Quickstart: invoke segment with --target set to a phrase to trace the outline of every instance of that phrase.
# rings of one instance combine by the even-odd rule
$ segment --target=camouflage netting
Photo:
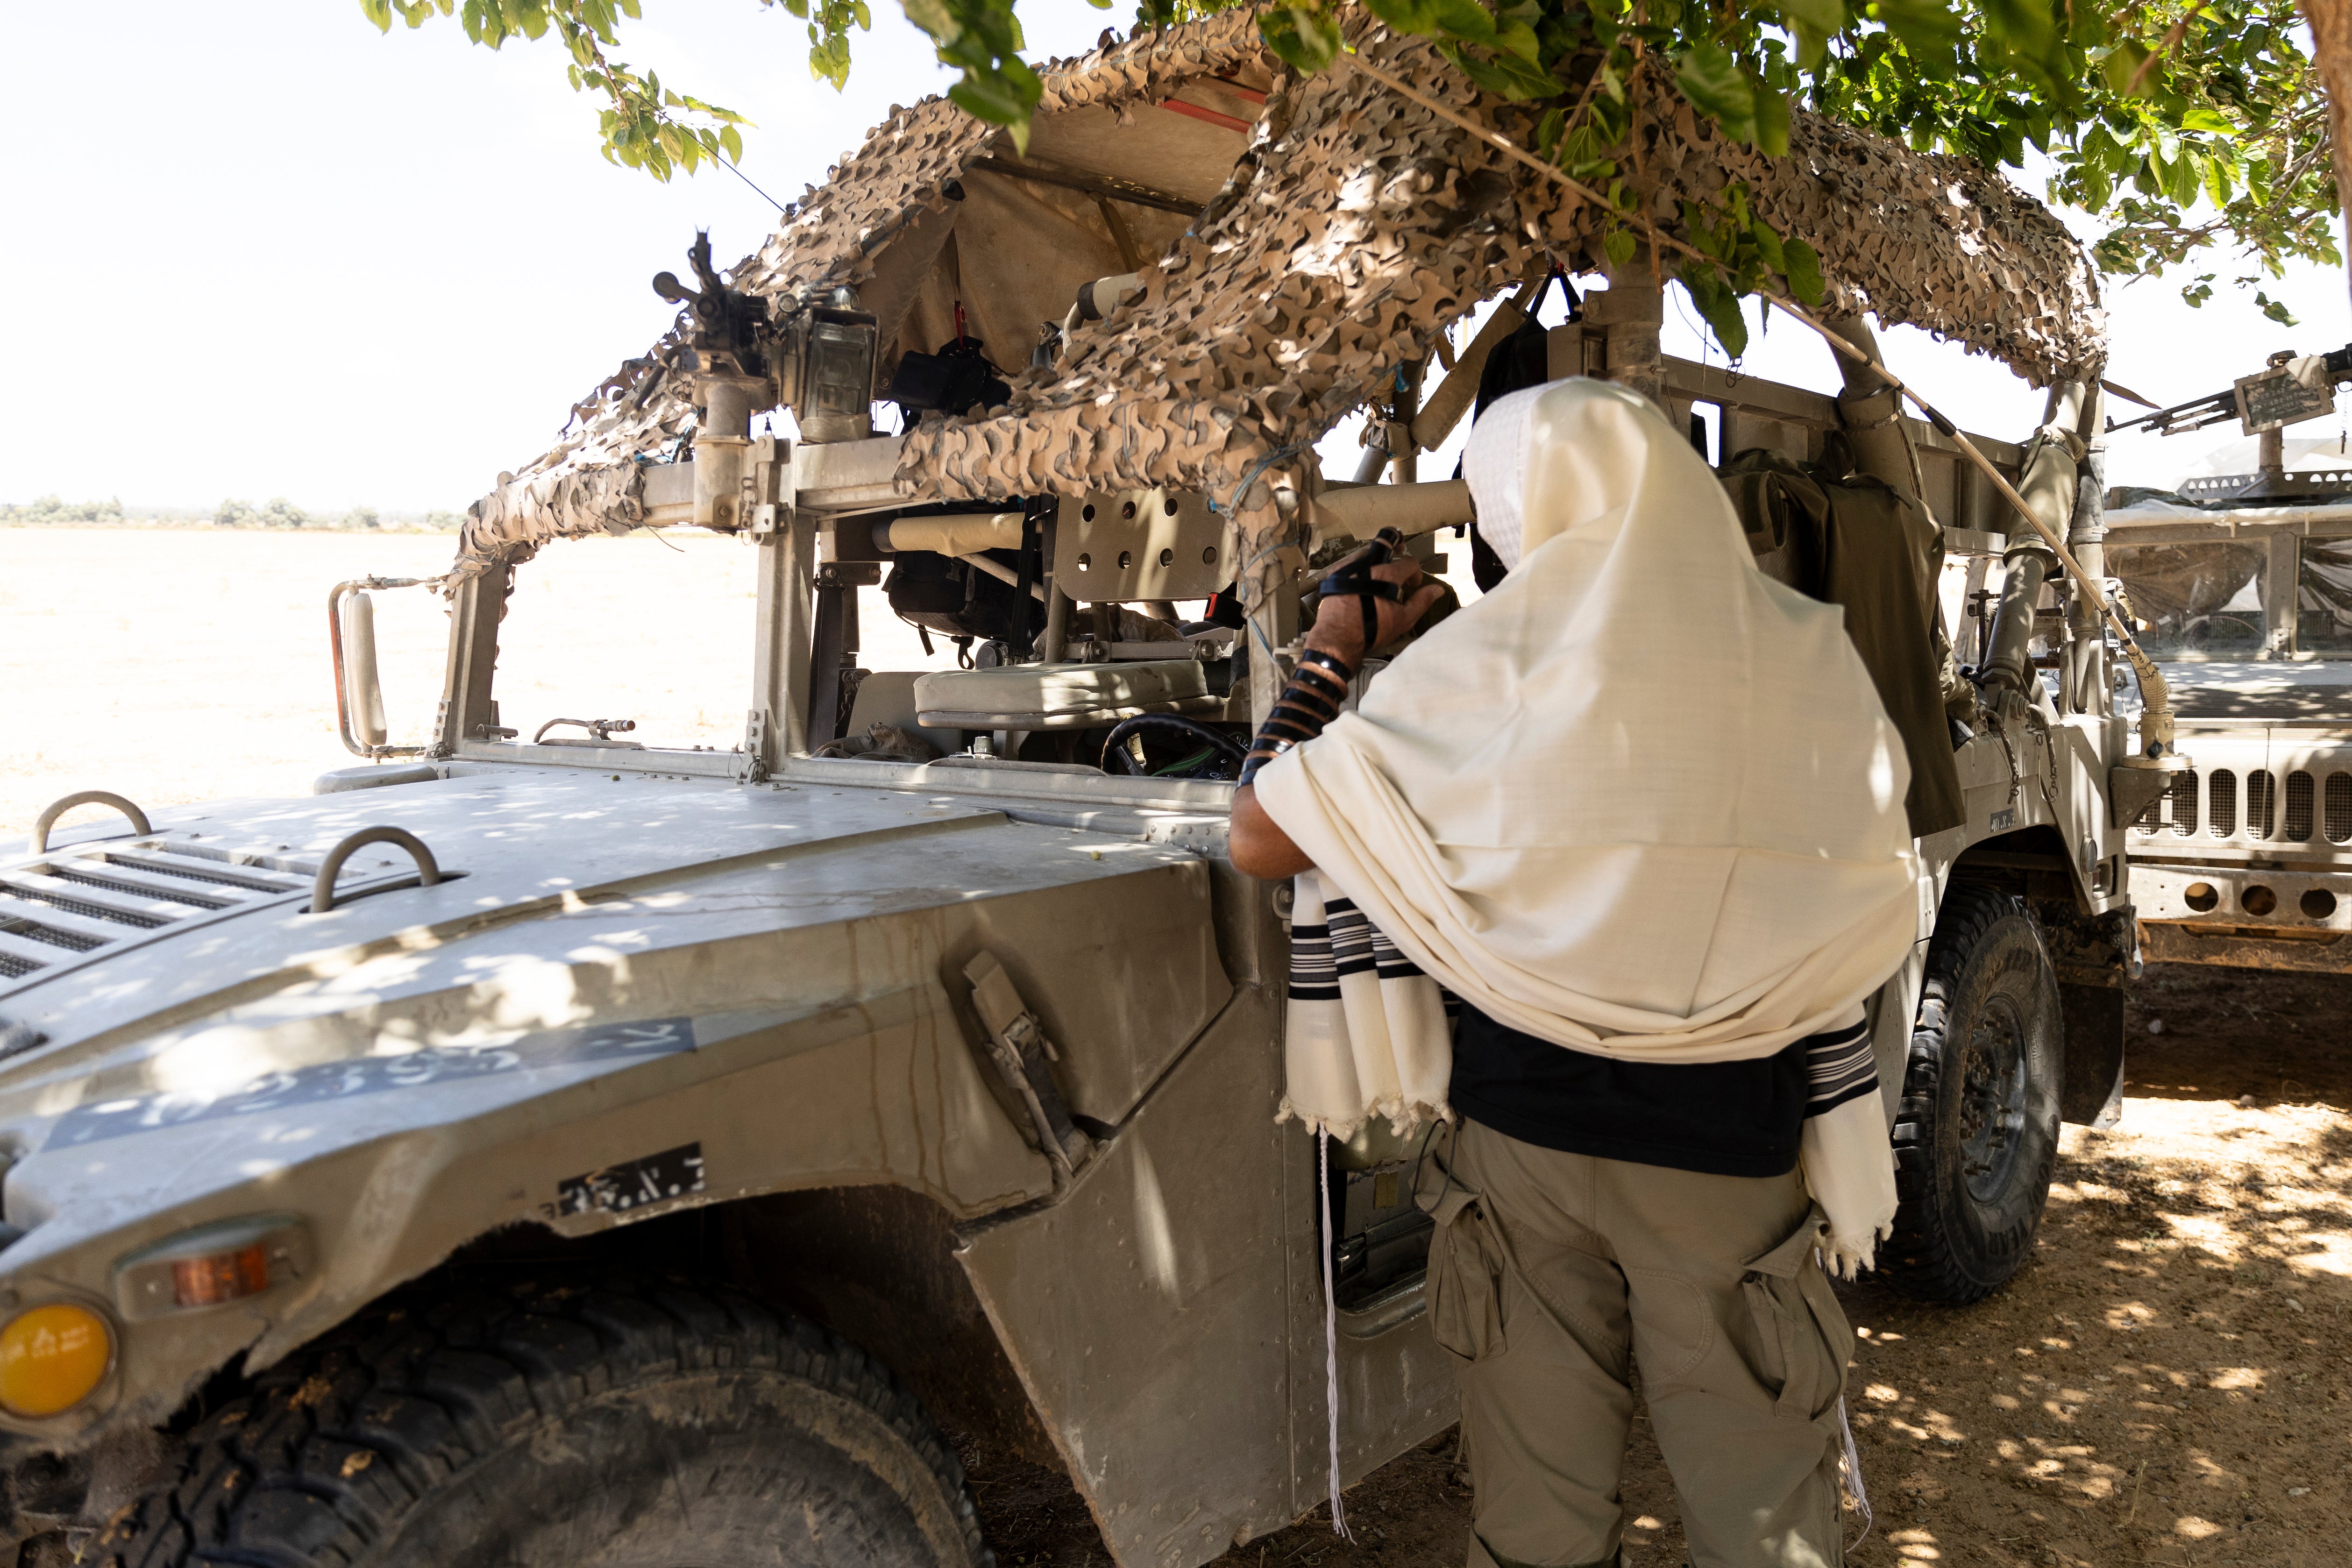
[[[1424,360],[1441,331],[1480,301],[1556,261],[1586,271],[1600,254],[1603,214],[1486,144],[1343,64],[1305,81],[1282,75],[1242,12],[1104,48],[1048,70],[1039,131],[1070,110],[1115,111],[1119,124],[1192,81],[1242,76],[1278,87],[1228,180],[1146,276],[1142,298],[1076,332],[1057,366],[1015,376],[1009,403],[976,418],[926,417],[903,444],[900,489],[958,501],[1158,485],[1205,491],[1260,535],[1274,521],[1269,491],[1244,482],[1311,459],[1308,444],[1386,383],[1395,365]],[[1658,92],[1637,117],[1631,159],[1658,228],[1679,235],[1681,201],[1709,198],[1738,179],[1767,221],[1815,245],[1832,294],[1826,308],[1919,326],[2001,360],[2035,384],[2088,374],[2103,359],[2103,319],[2094,268],[2079,246],[2039,203],[1966,160],[1915,153],[1871,134],[1797,112],[1788,156],[1773,159],[1714,135],[1678,99]],[[894,113],[734,277],[752,293],[864,281],[893,239],[949,205],[940,187],[999,145],[996,132],[938,99]],[[474,507],[459,552],[462,575],[525,556],[542,538],[627,526],[641,490],[634,461],[677,440],[690,414],[670,340],[601,389],[583,429]],[[1524,141],[1538,111],[1484,96],[1423,41],[1395,39],[1360,17],[1352,40],[1387,71],[1457,110]],[[967,250],[955,264],[959,295],[984,292],[988,260]]]

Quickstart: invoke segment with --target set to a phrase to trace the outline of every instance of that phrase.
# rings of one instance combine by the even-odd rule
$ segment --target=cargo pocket
[[[1505,1345],[1502,1321],[1503,1252],[1490,1230],[1476,1194],[1451,1180],[1431,1211],[1437,1226],[1432,1240],[1428,1274],[1428,1305],[1434,1337],[1444,1349],[1469,1362],[1483,1361],[1501,1353]]]
[[[1752,1369],[1762,1385],[1775,1395],[1775,1415],[1803,1420],[1820,1420],[1834,1413],[1842,1396],[1851,1330],[1813,1254],[1827,1219],[1816,1205],[1795,1232],[1769,1251],[1746,1264],[1741,1291],[1754,1330],[1758,1364]]]

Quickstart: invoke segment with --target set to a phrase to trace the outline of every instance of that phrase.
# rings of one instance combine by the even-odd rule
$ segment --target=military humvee
[[[2315,356],[2281,355],[2224,391],[2112,424],[2179,434],[2233,418],[2259,442],[2254,472],[2191,476],[2176,492],[2120,486],[2109,494],[2110,564],[2149,625],[2141,641],[2167,667],[2181,732],[2193,737],[2197,767],[2174,774],[2168,791],[2135,820],[2129,841],[2136,905],[2148,957],[2259,968],[2336,971],[2352,962],[2352,462],[2332,440],[2288,468],[2284,432],[2335,412],[2336,388],[2352,377],[2352,345]]]
[[[726,279],[700,248],[678,328],[583,403],[578,431],[475,506],[451,572],[445,694],[427,745],[391,746],[373,676],[373,580],[330,596],[348,767],[309,797],[58,822],[61,801],[0,864],[0,1132],[7,1155],[0,1373],[9,1530],[29,1562],[464,1564],[976,1563],[991,1561],[948,1429],[1065,1467],[1118,1563],[1187,1568],[1300,1516],[1324,1496],[1328,1442],[1349,1482],[1455,1420],[1451,1366],[1427,1333],[1411,1143],[1371,1136],[1330,1155],[1337,1328],[1327,1346],[1316,1143],[1279,1125],[1286,895],[1223,859],[1231,761],[1279,684],[1316,554],[1394,523],[1423,549],[1472,517],[1459,484],[1415,475],[1525,316],[1509,304],[1458,354],[1444,334],[1482,301],[1600,256],[1599,215],[1361,73],[1289,77],[1238,15],[1116,43],[1052,68],[1025,157],[941,100],[897,112]],[[1738,449],[1851,462],[1925,506],[1988,609],[1956,641],[1984,675],[1952,733],[1967,820],[1926,841],[1915,956],[1874,1002],[1904,1214],[1887,1270],[1920,1296],[1973,1301],[2018,1267],[2042,1210],[2060,1120],[2114,1113],[2131,928],[2120,826],[2146,802],[2095,621],[1946,440],[1853,361],[1835,398],[1662,357],[1658,274],[1639,258],[1541,343],[1549,372],[1616,377]],[[2053,390],[2032,447],[1983,443],[2097,570],[2099,311],[2084,256],[2045,212],[1986,172],[1798,114],[1785,159],[1723,144],[1665,98],[1638,119],[1660,223],[1735,178],[1773,223],[1816,239],[1842,331],[1866,344],[1863,309],[1945,331]],[[634,744],[618,716],[546,734],[554,715],[500,713],[499,620],[514,581],[566,536],[688,525],[734,533],[758,559],[757,640],[742,744],[728,753]],[[965,645],[971,665],[916,676],[859,667],[856,593],[883,572],[894,610]],[[1526,111],[1471,94],[1433,50],[1360,24],[1358,47],[1507,131]],[[1370,403],[1384,442],[1350,483],[1318,473],[1311,439]],[[877,391],[914,416],[898,435],[873,432]]]

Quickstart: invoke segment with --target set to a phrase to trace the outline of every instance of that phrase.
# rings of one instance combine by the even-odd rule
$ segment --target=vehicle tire
[[[993,1568],[955,1453],[898,1379],[842,1339],[732,1291],[677,1284],[544,1281],[510,1288],[395,1299],[260,1375],[253,1392],[209,1416],[190,1433],[177,1475],[124,1511],[85,1548],[79,1561],[110,1568],[165,1568],[230,1563],[287,1568]]]
[[[1988,888],[1954,883],[1946,895],[1931,941],[1897,1117],[1893,1129],[1899,1204],[1894,1236],[1879,1251],[1879,1269],[1890,1286],[1916,1299],[1958,1304],[1979,1301],[2008,1281],[2032,1249],[2045,1204],[2058,1144],[2064,1032],[2056,979],[2038,929],[2017,898]]]

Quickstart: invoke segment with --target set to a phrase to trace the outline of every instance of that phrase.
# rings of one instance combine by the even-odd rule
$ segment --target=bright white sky
[[[454,21],[380,37],[351,0],[243,0],[232,6],[121,0],[117,4],[0,8],[0,57],[10,59],[10,118],[28,141],[0,175],[10,240],[0,251],[0,501],[46,494],[207,510],[220,498],[286,497],[311,511],[458,509],[549,444],[572,401],[662,332],[673,313],[646,286],[707,225],[723,263],[751,250],[775,213],[732,175],[714,170],[663,186],[597,156],[593,102],[571,92],[552,41],[492,52],[468,46]],[[923,39],[883,0],[844,95],[807,78],[803,26],[751,0],[648,0],[619,54],[682,89],[753,117],[742,169],[780,200],[793,200],[887,110],[947,86]],[[2280,347],[2312,351],[2352,340],[2343,277],[2309,269],[2271,287],[2303,320],[2282,329],[2226,293],[2196,312],[2164,281],[2114,290],[2114,380],[2166,402],[2215,391]],[[2041,401],[1998,366],[1908,331],[1886,339],[1891,363],[1968,426],[2013,437],[2038,420]],[[1108,24],[1129,25],[1129,0],[1104,13],[1076,0],[1025,0],[1032,57],[1078,52]],[[1816,387],[1834,381],[1826,351],[1782,321],[1748,356],[1748,371]],[[2167,483],[2235,428],[2118,450],[2112,479]],[[1699,358],[1697,336],[1670,313],[1668,350]],[[2196,270],[2240,271],[2221,258]]]

